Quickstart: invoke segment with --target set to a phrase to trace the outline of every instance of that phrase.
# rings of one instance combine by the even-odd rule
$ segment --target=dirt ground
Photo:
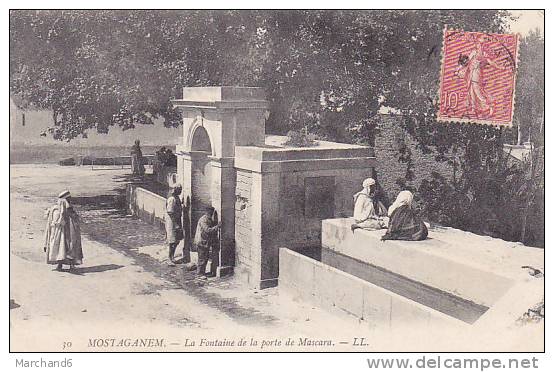
[[[456,343],[449,334],[434,334],[426,328],[424,337],[416,330],[396,336],[373,329],[346,314],[328,312],[279,292],[278,287],[259,291],[251,289],[233,278],[198,280],[180,266],[170,268],[165,260],[164,234],[153,227],[128,215],[118,207],[129,173],[129,169],[110,169],[92,170],[88,167],[62,167],[54,165],[12,165],[10,179],[10,351],[310,351],[459,350],[468,343],[460,336]],[[68,188],[74,197],[74,205],[82,220],[84,263],[73,272],[56,272],[51,265],[46,265],[43,251],[44,211],[56,201],[56,194]],[[319,346],[298,346],[299,339],[305,337]],[[356,346],[355,338],[365,338],[364,346]],[[287,345],[287,340],[294,340],[295,346]]]
[[[54,165],[12,165],[10,192],[10,338],[12,351],[122,351],[125,347],[92,347],[89,340],[106,339],[164,338],[163,350],[154,346],[150,351],[166,351],[199,350],[201,338],[212,340],[250,339],[263,340],[305,337],[320,339],[339,338],[351,341],[352,335],[363,335],[356,320],[347,316],[334,315],[279,294],[277,287],[261,291],[252,290],[233,279],[211,279],[204,283],[179,267],[167,266],[163,232],[122,212],[116,204],[128,179],[128,169],[92,170],[88,167],[62,167]],[[76,208],[82,219],[84,262],[75,272],[56,272],[51,265],[46,265],[43,251],[44,211],[57,200],[55,196],[63,189],[71,190]],[[186,338],[196,343],[194,347],[185,346]]]

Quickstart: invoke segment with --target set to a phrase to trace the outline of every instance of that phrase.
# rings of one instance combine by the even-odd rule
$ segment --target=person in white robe
[[[358,228],[369,230],[379,230],[387,227],[387,223],[386,210],[384,206],[381,202],[375,200],[375,187],[376,181],[372,178],[368,178],[363,181],[363,190],[362,190],[354,195],[354,211],[353,216],[356,222],[350,226],[353,231]]]
[[[56,270],[61,271],[64,264],[69,265],[71,270],[77,265],[82,264],[83,257],[81,241],[80,224],[80,220],[70,203],[70,192],[66,190],[58,195],[58,199],[57,204],[48,209],[46,214],[47,222],[45,230],[44,245],[44,251],[46,254],[46,260],[48,264],[56,264]]]

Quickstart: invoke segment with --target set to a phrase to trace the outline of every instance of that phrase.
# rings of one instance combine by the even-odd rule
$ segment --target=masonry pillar
[[[215,209],[221,222],[219,262],[216,261],[218,277],[232,272],[235,260],[235,201],[236,171],[234,167],[235,147],[247,145],[262,145],[265,141],[265,118],[268,105],[262,88],[247,87],[200,87],[196,88],[183,88],[183,99],[172,101],[174,107],[180,110],[183,118],[183,143],[176,148],[179,159],[179,178],[183,185],[183,198],[189,197],[194,205],[210,203]],[[194,160],[204,153],[209,164],[200,169]],[[193,237],[195,232],[195,216],[190,217],[190,230]],[[193,177],[206,177],[207,184],[201,184],[201,189],[198,188],[198,180]],[[207,195],[199,195],[206,188]]]

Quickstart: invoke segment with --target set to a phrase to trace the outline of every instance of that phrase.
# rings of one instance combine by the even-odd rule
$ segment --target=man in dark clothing
[[[145,172],[145,168],[144,168],[142,152],[140,146],[140,141],[137,139],[131,149],[131,161],[132,171],[133,175],[136,175],[143,176]]]
[[[207,263],[210,256],[210,248],[214,251],[218,243],[218,230],[221,226],[221,222],[215,223],[214,218],[214,207],[207,207],[205,213],[198,221],[196,231],[194,238],[194,244],[198,253],[197,274],[200,276],[206,277],[206,272],[205,272]],[[215,267],[213,259],[210,272],[210,276],[215,276]]]

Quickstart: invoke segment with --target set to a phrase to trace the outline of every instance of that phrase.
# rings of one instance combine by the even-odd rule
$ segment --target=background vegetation
[[[182,86],[227,85],[260,86],[266,89],[272,107],[267,126],[269,133],[307,133],[329,140],[374,144],[377,114],[381,106],[393,107],[403,114],[402,128],[417,142],[418,148],[435,156],[437,162],[450,162],[455,170],[452,177],[437,176],[414,185],[410,167],[400,182],[417,192],[422,210],[429,218],[448,225],[536,245],[544,245],[543,201],[544,197],[543,135],[544,121],[544,38],[536,32],[522,40],[516,99],[516,120],[520,131],[475,125],[448,125],[435,123],[443,30],[445,26],[469,31],[504,32],[510,13],[499,11],[311,11],[10,11],[10,92],[24,106],[51,109],[55,125],[48,132],[54,138],[67,141],[95,130],[105,134],[114,124],[128,130],[139,124],[151,124],[154,117],[163,117],[167,126],[179,126],[179,117],[170,106],[170,99],[180,97]],[[502,148],[504,143],[514,143],[531,138],[536,147],[530,160],[519,165],[508,162]],[[398,156],[398,161],[410,163],[410,147]],[[498,229],[482,223],[483,219],[497,221]]]

